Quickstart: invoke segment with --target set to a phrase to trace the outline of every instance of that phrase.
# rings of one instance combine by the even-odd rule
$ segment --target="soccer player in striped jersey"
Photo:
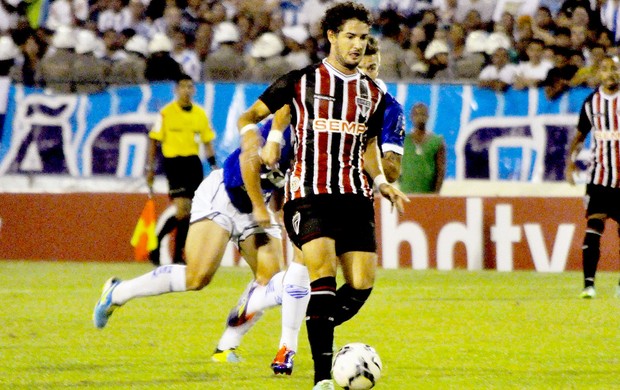
[[[570,146],[566,167],[566,180],[574,185],[575,160],[588,134],[592,133],[591,160],[588,169],[588,178],[586,189],[587,208],[586,212],[587,224],[582,253],[584,285],[580,298],[592,298],[596,297],[595,277],[600,254],[600,239],[604,231],[606,219],[610,218],[620,223],[620,66],[613,58],[607,57],[601,62],[599,72],[600,85],[583,103],[575,136]],[[617,286],[616,295],[620,294],[620,286]]]
[[[311,294],[306,314],[306,323],[314,364],[314,389],[333,389],[331,371],[334,324],[343,322],[357,313],[370,294],[374,283],[376,259],[373,194],[367,173],[380,193],[402,211],[407,197],[387,182],[381,164],[377,138],[381,131],[385,109],[384,93],[373,80],[357,70],[366,49],[371,21],[369,11],[360,4],[347,2],[336,4],[326,11],[322,24],[323,33],[330,43],[329,55],[322,62],[287,74],[276,80],[238,120],[243,151],[257,155],[260,144],[256,123],[286,104],[290,105],[294,142],[294,161],[287,177],[285,190],[284,220],[289,238],[301,251],[310,276]],[[248,194],[252,201],[254,218],[259,223],[269,224],[269,214],[261,199],[259,178],[255,175],[254,184],[246,183]],[[336,291],[336,271],[338,263],[351,284]]]

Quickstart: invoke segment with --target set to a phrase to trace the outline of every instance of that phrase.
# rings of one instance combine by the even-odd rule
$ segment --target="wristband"
[[[375,189],[379,190],[380,186],[383,184],[389,184],[384,174],[379,174],[381,175],[377,175],[373,180]]]
[[[280,144],[282,144],[281,143],[283,139],[283,132],[279,130],[274,130],[272,129],[269,133],[267,137],[267,142],[274,142]]]
[[[208,162],[211,168],[212,168],[217,165],[216,159],[215,156],[212,156],[207,158],[207,162]]]
[[[244,126],[240,129],[240,135],[242,136],[248,132],[251,131],[255,131],[259,128],[258,127],[255,123],[251,123]]]

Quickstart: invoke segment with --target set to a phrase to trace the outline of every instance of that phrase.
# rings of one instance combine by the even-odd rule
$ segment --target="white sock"
[[[265,310],[281,304],[282,300],[283,279],[286,272],[282,271],[273,276],[266,286],[257,285],[254,281],[256,287],[249,299],[247,306],[247,313],[252,313]]]
[[[263,314],[262,311],[254,314],[253,318],[248,321],[240,326],[234,327],[227,326],[226,330],[220,339],[218,343],[217,350],[223,351],[234,348],[238,347],[240,343],[242,338],[260,318]]]
[[[280,347],[286,345],[289,350],[297,351],[298,345],[298,336],[303,322],[306,315],[307,306],[310,299],[310,282],[307,267],[298,263],[293,262],[289,266],[283,279],[282,308],[282,331],[280,343]]]
[[[123,281],[112,291],[112,302],[117,305],[122,305],[131,299],[138,297],[153,296],[171,292],[181,292],[186,291],[186,265],[168,265],[160,266],[148,273],[130,280]]]

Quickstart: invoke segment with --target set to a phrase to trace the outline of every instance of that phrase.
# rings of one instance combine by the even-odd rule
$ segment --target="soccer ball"
[[[342,347],[335,356],[332,366],[332,375],[334,380],[337,384],[345,389],[356,390],[364,390],[373,388],[376,382],[381,377],[382,363],[379,356],[373,347],[363,343],[351,343]]]

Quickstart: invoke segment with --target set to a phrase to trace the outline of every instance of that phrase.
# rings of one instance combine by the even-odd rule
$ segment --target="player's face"
[[[358,66],[358,69],[367,75],[374,80],[378,77],[380,64],[380,56],[378,53],[373,55],[367,55],[363,56],[362,60]]]
[[[348,19],[341,27],[340,31],[336,32],[328,30],[328,39],[331,45],[329,57],[336,61],[336,65],[350,71],[354,70],[361,62],[365,51],[369,35],[369,25],[356,19]]]
[[[192,99],[195,93],[195,88],[194,83],[190,80],[181,80],[177,86],[177,94],[179,101],[187,103],[191,102]]]
[[[603,87],[610,92],[614,92],[620,90],[620,76],[618,63],[613,60],[609,58],[605,58],[602,62],[600,66],[599,73],[600,80]]]

